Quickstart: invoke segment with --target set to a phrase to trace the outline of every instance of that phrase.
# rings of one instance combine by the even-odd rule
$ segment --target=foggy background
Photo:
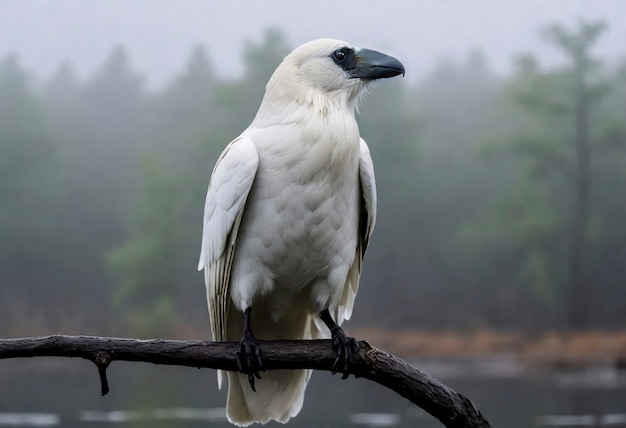
[[[531,51],[552,65],[563,57],[542,42],[537,28],[553,22],[571,23],[580,18],[606,21],[611,28],[596,45],[596,52],[612,62],[622,56],[626,30],[626,4],[614,0],[492,1],[488,0],[458,1],[425,0],[419,1],[400,0],[385,4],[373,1],[346,1],[320,0],[296,3],[288,0],[275,0],[270,3],[260,0],[239,1],[155,0],[63,0],[59,1],[33,0],[20,1],[0,0],[0,55],[16,51],[26,69],[48,77],[55,72],[62,61],[70,61],[80,78],[87,78],[95,72],[115,46],[123,45],[131,57],[133,69],[152,85],[162,86],[183,69],[193,45],[200,44],[206,47],[217,73],[222,77],[240,77],[246,68],[242,58],[246,41],[259,40],[267,28],[280,28],[291,48],[319,37],[339,38],[361,46],[371,46],[401,58],[407,69],[407,78],[412,82],[430,72],[444,58],[460,59],[477,49],[486,55],[492,68],[499,72],[510,72],[513,68],[512,60],[522,51]]]
[[[612,329],[623,327],[626,271],[626,167],[626,48],[626,16],[621,2],[439,2],[396,2],[386,8],[367,2],[230,2],[2,1],[0,7],[0,335],[19,336],[52,332],[207,338],[208,327],[201,274],[196,272],[204,197],[211,170],[222,148],[249,124],[260,102],[265,82],[285,54],[301,42],[327,35],[393,54],[406,64],[407,78],[382,82],[361,106],[360,127],[373,152],[379,188],[379,220],[367,258],[352,326],[436,330],[497,330],[535,332],[570,329]]]
[[[360,106],[359,127],[372,152],[378,183],[378,221],[366,258],[353,318],[345,326],[348,331],[409,360],[472,399],[495,427],[626,425],[626,115],[626,3],[619,1],[314,1],[0,1],[0,338],[60,333],[151,338],[210,339],[203,275],[197,271],[205,193],[212,169],[220,151],[250,123],[260,103],[266,81],[286,53],[306,40],[330,36],[396,56],[406,67],[406,77],[382,81]],[[102,426],[177,426],[148,412],[176,408],[200,409],[200,417],[184,426],[224,426],[224,393],[216,391],[214,371],[116,363],[109,371],[113,392],[101,399],[95,369],[87,362],[65,359],[1,360],[0,365],[0,425],[79,427],[94,422]],[[301,414],[290,426],[440,426],[435,420],[395,394],[362,380],[342,382],[326,373],[314,374]]]

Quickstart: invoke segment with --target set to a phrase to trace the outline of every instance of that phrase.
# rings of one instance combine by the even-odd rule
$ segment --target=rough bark
[[[163,339],[143,340],[119,338],[53,335],[55,336],[7,339],[0,339],[0,359],[49,356],[64,357],[80,357],[94,362],[98,368],[102,386],[101,393],[106,394],[109,390],[106,374],[106,369],[112,361],[140,361],[156,364],[175,365],[236,371],[236,342],[214,342],[167,340]],[[387,387],[423,409],[450,428],[482,428],[490,426],[470,400],[398,358],[375,348],[364,341],[359,341],[359,352],[354,354],[351,373],[358,377],[363,377]],[[329,340],[311,341],[259,341],[265,370],[286,369],[309,369],[330,371],[336,357]]]

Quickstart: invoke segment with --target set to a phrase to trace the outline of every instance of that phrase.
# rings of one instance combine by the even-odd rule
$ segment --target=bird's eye
[[[337,49],[333,54],[334,58],[338,61],[342,61],[346,58],[346,54],[344,50],[342,49]]]

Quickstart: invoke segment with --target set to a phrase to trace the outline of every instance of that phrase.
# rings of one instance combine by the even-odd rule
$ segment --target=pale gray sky
[[[88,75],[108,56],[114,46],[122,44],[129,50],[135,69],[149,78],[152,84],[160,84],[182,68],[194,44],[205,44],[220,74],[241,72],[241,50],[244,40],[257,40],[266,28],[274,26],[283,29],[292,47],[318,37],[333,37],[395,55],[405,63],[408,78],[422,74],[432,68],[439,58],[461,58],[473,49],[482,50],[496,70],[508,72],[513,57],[522,51],[537,50],[544,59],[554,61],[553,52],[538,43],[537,28],[550,22],[575,23],[578,18],[606,20],[611,28],[598,47],[599,54],[614,58],[626,56],[626,1],[620,0],[380,0],[330,0],[308,1],[282,0],[51,0],[0,0],[0,58],[9,52],[18,52],[22,65],[47,77],[65,60],[74,64],[80,76]]]

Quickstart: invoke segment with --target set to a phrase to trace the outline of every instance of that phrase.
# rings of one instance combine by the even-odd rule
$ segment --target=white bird
[[[228,372],[227,416],[230,422],[242,426],[276,420],[284,423],[301,410],[310,370],[278,370],[267,372],[255,387],[255,379],[263,369],[261,356],[255,340],[314,339],[330,335],[337,355],[333,370],[348,374],[350,357],[357,341],[345,335],[339,325],[351,316],[358,287],[362,260],[376,220],[376,191],[373,165],[368,146],[360,137],[355,112],[358,100],[374,80],[404,74],[403,65],[395,58],[338,40],[322,39],[304,44],[285,57],[268,82],[260,108],[250,126],[224,149],[213,170],[206,198],[199,270],[204,270],[213,341],[241,341],[237,356],[241,373]],[[221,388],[222,373],[218,371],[218,383]]]

